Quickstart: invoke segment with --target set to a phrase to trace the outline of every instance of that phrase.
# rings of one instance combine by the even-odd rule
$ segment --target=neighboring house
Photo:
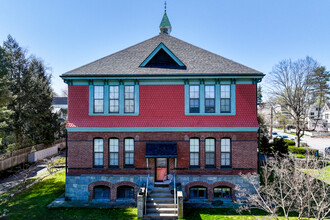
[[[169,35],[171,27],[165,12],[160,28],[161,33],[152,38],[108,56],[68,72],[61,76],[68,85],[69,97],[69,105],[67,129],[68,135],[68,172],[66,178],[66,198],[73,200],[85,200],[120,201],[124,199],[136,199],[138,187],[145,183],[149,174],[151,188],[162,183],[175,175],[176,182],[182,184],[185,201],[211,201],[217,199],[230,201],[236,198],[235,186],[239,185],[250,190],[251,186],[240,177],[239,173],[257,172],[257,133],[258,129],[256,99],[257,84],[264,75],[258,71],[185,42]]]
[[[52,108],[53,108],[53,112],[58,114],[59,116],[59,120],[67,120],[68,102],[67,103],[68,98],[66,97],[53,97]]]
[[[313,105],[312,104],[308,112],[307,123],[307,128],[308,130],[323,131],[328,131],[328,126],[330,110],[329,109],[329,104],[327,104],[320,108],[317,103]],[[319,113],[319,117],[318,115]]]

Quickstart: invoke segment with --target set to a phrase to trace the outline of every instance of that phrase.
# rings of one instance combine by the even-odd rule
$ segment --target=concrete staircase
[[[170,191],[168,187],[157,187],[155,186],[151,193],[148,195],[147,200],[147,212],[145,216],[144,214],[144,219],[177,219],[177,205],[174,204],[174,196]]]

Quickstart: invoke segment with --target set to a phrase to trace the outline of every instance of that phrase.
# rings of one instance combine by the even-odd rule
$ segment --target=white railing
[[[147,198],[148,192],[149,178],[150,175],[148,173],[147,179],[145,193],[145,205],[144,203],[145,207],[144,205],[145,210],[145,214],[147,214]]]

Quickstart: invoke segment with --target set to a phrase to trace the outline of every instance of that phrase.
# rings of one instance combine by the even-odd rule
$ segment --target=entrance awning
[[[175,142],[150,142],[146,144],[146,152],[145,157],[148,158],[177,158],[177,143]]]

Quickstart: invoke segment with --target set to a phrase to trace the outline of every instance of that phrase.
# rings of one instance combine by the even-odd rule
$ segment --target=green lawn
[[[86,208],[56,208],[50,209],[46,206],[64,192],[65,178],[64,170],[58,173],[47,177],[29,189],[17,195],[8,201],[4,201],[0,202],[0,215],[3,209],[8,209],[7,217],[10,219],[45,219],[49,220],[54,219],[64,219],[66,220],[75,219],[137,219],[136,215],[137,211],[135,208],[121,209],[108,209]],[[256,219],[251,215],[238,215],[235,210],[222,208],[218,209],[195,209],[190,208],[184,210],[185,215],[185,219]],[[259,210],[253,210],[253,215],[257,216],[261,218],[266,214]],[[4,199],[4,195],[0,195],[0,199]]]
[[[322,172],[322,176],[324,171],[324,179],[320,175],[318,170],[304,170],[304,172],[312,176],[314,176],[321,180],[324,180],[324,182],[328,183],[329,185],[330,183],[330,165],[329,165],[325,167],[324,167],[321,172]]]

